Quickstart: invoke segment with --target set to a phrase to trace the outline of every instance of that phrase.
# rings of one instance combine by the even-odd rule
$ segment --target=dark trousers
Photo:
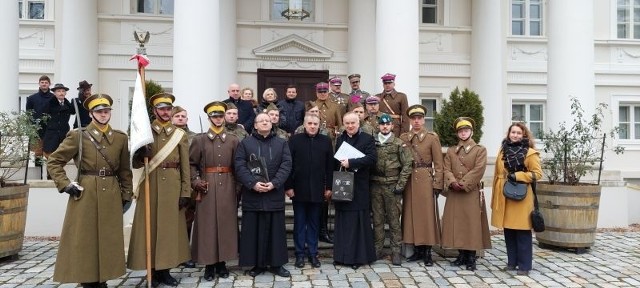
[[[318,252],[319,224],[320,220],[320,214],[322,203],[303,202],[293,201],[294,219],[294,235],[293,235],[295,247],[295,252],[296,256],[303,256],[305,253],[305,243],[311,256],[316,256]]]
[[[507,264],[510,266],[517,266],[519,270],[528,271],[532,269],[532,234],[531,230],[517,230],[505,228],[504,233],[508,260]]]

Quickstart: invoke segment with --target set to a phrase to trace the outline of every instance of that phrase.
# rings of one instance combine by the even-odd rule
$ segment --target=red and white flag
[[[143,85],[140,73],[138,71],[134,91],[132,102],[130,127],[129,144],[129,148],[132,158],[135,151],[144,146],[154,142],[150,121],[148,115],[146,102],[143,87]]]

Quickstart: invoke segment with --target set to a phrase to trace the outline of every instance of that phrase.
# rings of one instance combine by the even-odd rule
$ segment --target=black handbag
[[[532,173],[533,176],[532,189],[534,196],[534,209],[531,213],[530,215],[532,223],[533,230],[536,232],[544,232],[546,228],[545,225],[543,216],[540,212],[539,210],[539,206],[536,191],[536,182],[535,175],[536,174]]]
[[[503,195],[507,198],[513,200],[519,201],[525,198],[526,196],[528,184],[509,180],[507,180],[504,185],[503,190]]]
[[[258,182],[269,183],[269,177],[266,163],[264,157],[258,157],[254,154],[251,154],[247,163],[247,165],[251,173],[256,179]]]
[[[332,193],[331,200],[337,202],[349,202],[353,201],[354,193],[353,187],[354,179],[354,173],[346,171],[334,171],[333,176]]]

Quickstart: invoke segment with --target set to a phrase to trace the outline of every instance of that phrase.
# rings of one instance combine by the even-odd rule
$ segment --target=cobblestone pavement
[[[500,270],[506,264],[506,254],[503,236],[497,235],[492,237],[493,249],[485,251],[485,257],[478,260],[478,269],[473,272],[450,266],[448,261],[437,255],[434,259],[437,263],[432,267],[426,267],[422,264],[404,262],[401,266],[392,266],[389,260],[381,260],[356,270],[346,267],[334,266],[330,257],[321,258],[323,267],[316,269],[310,267],[308,263],[304,269],[294,268],[291,262],[285,266],[293,275],[289,278],[283,278],[267,272],[255,278],[245,276],[240,268],[230,262],[231,276],[226,279],[216,279],[210,282],[205,281],[202,277],[204,271],[202,267],[191,269],[181,268],[171,269],[172,274],[180,281],[179,287],[377,287],[640,287],[640,232],[609,232],[598,234],[596,244],[583,255],[564,250],[550,250],[540,249],[534,244],[534,269],[529,276],[517,276],[514,271],[504,272]],[[76,284],[60,284],[52,281],[53,272],[58,243],[57,241],[26,241],[18,260],[12,261],[4,259],[0,261],[0,287],[76,287]],[[128,271],[123,277],[108,282],[109,287],[132,287],[145,285],[145,271]]]

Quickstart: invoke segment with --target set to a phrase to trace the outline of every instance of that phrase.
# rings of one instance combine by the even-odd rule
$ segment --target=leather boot
[[[221,278],[228,278],[229,276],[229,272],[226,266],[226,262],[225,261],[221,261],[214,264],[217,276]]]
[[[424,252],[425,246],[414,246],[414,252],[411,256],[407,258],[407,261],[410,262],[416,261],[422,259],[424,256]]]
[[[159,280],[159,282],[168,286],[170,286],[174,287],[178,285],[178,281],[173,277],[171,275],[168,268],[163,270],[157,270],[158,275],[160,276],[158,280]]]
[[[392,252],[392,256],[391,258],[392,264],[396,266],[400,266],[401,264],[401,257],[399,252]]]
[[[213,281],[215,277],[215,266],[213,265],[206,265],[205,267],[205,271],[203,277],[206,281]]]
[[[327,243],[333,244],[333,240],[330,234],[329,235],[328,224],[328,204],[327,202],[323,202],[321,212],[319,232],[319,241]]]
[[[466,251],[464,250],[459,250],[458,249],[459,253],[456,259],[453,261],[451,263],[452,266],[460,266],[466,264]]]
[[[433,266],[433,262],[431,254],[431,246],[426,246],[424,254],[424,262],[425,266]]]
[[[476,251],[474,250],[466,250],[467,261],[466,262],[466,270],[473,271],[477,270],[476,269]]]

